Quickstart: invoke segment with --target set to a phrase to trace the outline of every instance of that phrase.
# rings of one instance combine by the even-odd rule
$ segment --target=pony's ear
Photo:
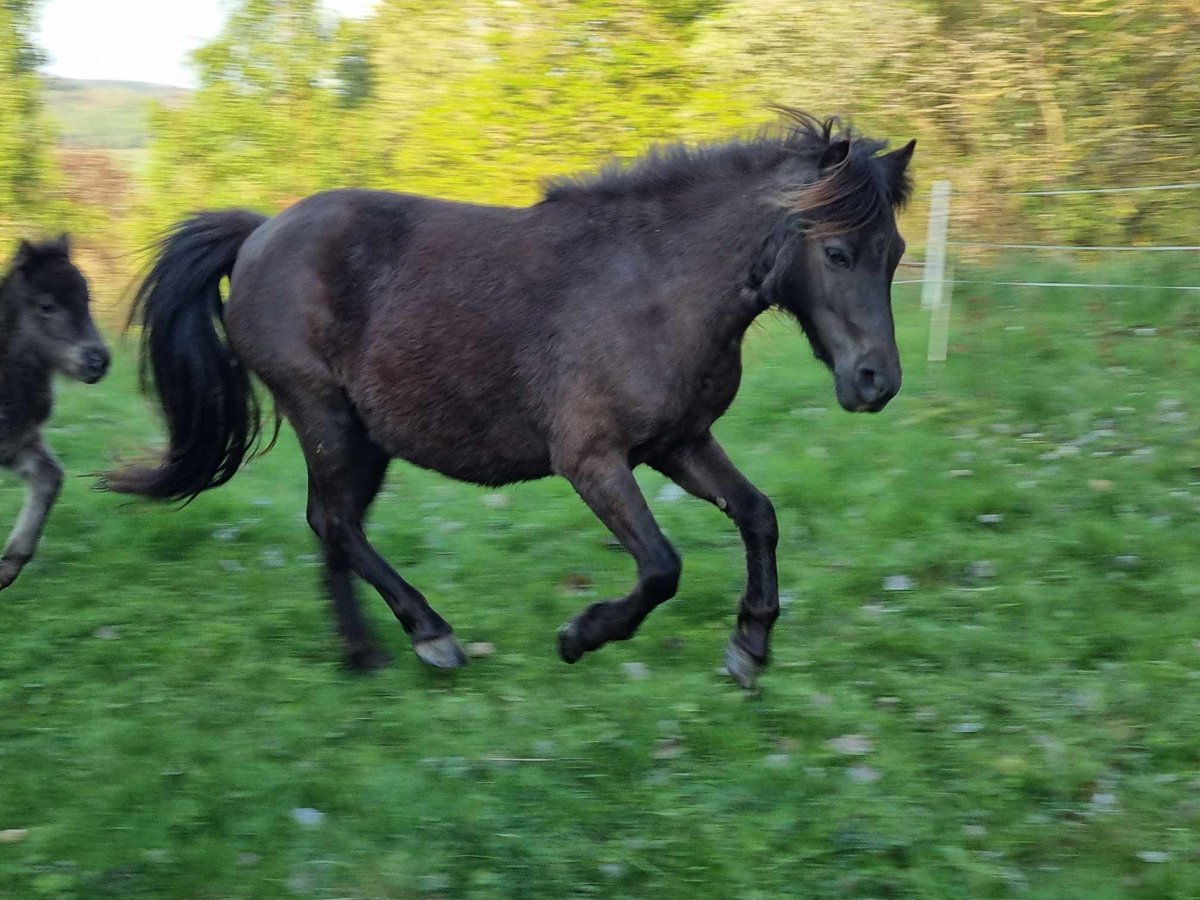
[[[916,144],[916,139],[914,138],[900,148],[884,155],[879,158],[898,174],[904,172],[907,168],[910,162],[914,152]]]
[[[56,248],[60,249],[64,256],[69,255],[71,245],[71,241],[69,233],[63,231],[54,242]]]
[[[17,251],[14,258],[14,267],[27,274],[35,265],[39,257],[38,249],[32,243],[27,240],[22,239],[19,243]]]
[[[902,205],[907,202],[911,189],[911,180],[908,176],[907,169],[912,158],[916,144],[916,139],[912,139],[902,147],[878,158],[879,164],[883,165],[893,205]]]
[[[846,139],[839,139],[830,143],[822,153],[818,163],[818,168],[823,172],[840,165],[846,161],[850,151],[850,141]]]

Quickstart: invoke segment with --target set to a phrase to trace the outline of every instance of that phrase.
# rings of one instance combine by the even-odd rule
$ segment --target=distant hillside
[[[49,112],[58,127],[63,144],[69,147],[135,150],[144,147],[148,140],[148,111],[152,103],[178,104],[184,101],[189,93],[188,89],[137,82],[47,78],[45,95]]]

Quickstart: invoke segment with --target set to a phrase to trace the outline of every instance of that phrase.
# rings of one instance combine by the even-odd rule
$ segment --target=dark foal
[[[63,477],[62,469],[41,436],[41,428],[50,416],[53,402],[52,375],[58,371],[89,384],[98,381],[108,369],[109,354],[90,317],[87,282],[69,259],[69,244],[66,236],[44,244],[21,243],[12,266],[0,282],[0,465],[16,472],[27,484],[27,497],[0,558],[0,591],[12,583],[33,555],[49,512],[59,493]]]
[[[552,186],[543,201],[526,209],[486,207],[378,192],[345,189],[312,196],[271,220],[246,211],[198,213],[166,236],[136,306],[144,331],[144,367],[164,407],[171,443],[161,465],[111,473],[112,488],[162,499],[187,499],[232,477],[258,435],[261,421],[248,378],[258,375],[300,437],[309,473],[308,518],[324,549],[328,586],[352,664],[365,668],[381,662],[353,597],[351,572],[365,579],[382,594],[427,664],[448,667],[466,662],[449,626],[367,541],[362,522],[393,457],[463,480],[496,486],[556,474],[565,477],[637,561],[638,582],[625,598],[593,604],[559,631],[559,653],[570,663],[610,641],[630,638],[650,611],[676,593],[681,559],[658,527],[634,478],[633,467],[646,462],[731,516],[746,546],[748,578],[727,660],[731,675],[747,686],[768,657],[769,632],[778,614],[775,517],[770,501],[735,468],[709,431],[737,394],[742,337],[753,318],[774,305],[797,316],[817,356],[833,370],[839,402],[850,411],[880,411],[899,389],[901,376],[890,305],[890,282],[904,248],[893,213],[910,192],[906,170],[914,144],[881,156],[885,145],[793,111],[781,132],[699,149],[655,151],[630,167]],[[224,304],[218,286],[228,274],[232,288]]]

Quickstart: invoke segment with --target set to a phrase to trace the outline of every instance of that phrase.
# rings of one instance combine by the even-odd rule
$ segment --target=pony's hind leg
[[[745,591],[739,605],[737,628],[728,646],[726,658],[728,672],[741,686],[749,688],[768,659],[770,634],[779,613],[776,553],[778,530],[774,509],[769,499],[738,470],[710,433],[701,441],[679,448],[651,464],[688,492],[717,506],[737,524],[746,550],[747,578]]]
[[[335,542],[321,540],[325,564],[325,583],[332,605],[339,633],[343,641],[347,665],[355,671],[369,671],[386,666],[390,661],[388,654],[376,643],[364,618],[353,586],[353,573],[346,552]],[[363,450],[358,457],[358,464],[352,472],[354,507],[360,516],[364,516],[379,491],[388,463],[387,454],[370,443],[364,442]],[[325,533],[324,510],[310,479],[308,519],[317,535]]]
[[[60,492],[63,480],[63,472],[55,457],[39,436],[35,436],[25,448],[20,451],[9,465],[27,484],[26,498],[0,558],[0,591],[12,584],[33,555],[49,513]]]
[[[382,469],[370,480],[357,473],[363,465],[379,467],[383,451],[371,442],[347,398],[335,386],[319,389],[309,384],[303,394],[274,391],[297,433],[309,467],[309,522],[325,550],[330,588],[340,626],[352,641],[367,633],[350,590],[345,566],[364,579],[380,593],[412,640],[416,653],[425,663],[442,669],[466,665],[466,657],[447,622],[431,608],[422,594],[393,570],[366,538],[363,528],[363,514],[382,477]]]
[[[609,641],[630,639],[651,610],[676,594],[681,568],[680,558],[655,521],[627,462],[621,455],[613,454],[574,460],[559,469],[596,515],[613,533],[637,562],[638,578],[636,586],[625,598],[592,604],[559,630],[559,652],[565,662],[574,663],[585,653],[599,648]]]

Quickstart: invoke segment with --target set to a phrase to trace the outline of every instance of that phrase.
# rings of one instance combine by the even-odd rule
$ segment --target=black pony
[[[89,384],[98,381],[108,369],[109,354],[90,317],[87,282],[69,259],[69,243],[66,234],[56,240],[40,244],[22,241],[10,268],[0,281],[0,466],[14,471],[28,483],[26,501],[0,557],[0,591],[11,584],[32,557],[52,505],[58,496],[64,472],[42,438],[41,429],[53,409],[52,376],[57,371]]]
[[[630,638],[651,609],[676,594],[681,559],[657,526],[631,470],[645,462],[724,511],[737,523],[746,546],[748,577],[726,663],[734,678],[749,685],[768,657],[769,632],[778,614],[775,516],[770,501],[735,468],[709,431],[739,389],[742,337],[753,319],[772,306],[797,316],[818,358],[833,370],[838,401],[849,411],[880,411],[900,388],[901,374],[890,303],[890,280],[905,248],[893,215],[911,191],[906,171],[914,145],[880,156],[886,144],[792,111],[783,131],[706,148],[657,150],[631,166],[552,186],[543,201],[527,208],[488,207],[380,192],[345,190],[313,195],[271,220],[247,211],[203,212],[181,223],[163,240],[156,262],[140,290],[135,315],[144,328],[144,368],[165,410],[171,445],[160,465],[110,473],[112,488],[160,499],[187,499],[227,481],[241,465],[261,427],[249,375],[259,376],[299,436],[309,471],[308,519],[324,550],[327,582],[351,664],[368,668],[382,663],[353,596],[351,572],[368,581],[387,601],[426,664],[448,667],[466,662],[450,626],[368,543],[362,522],[393,457],[463,480],[495,486],[555,474],[565,477],[637,561],[638,581],[627,597],[593,604],[559,631],[559,653],[569,663],[610,641]],[[231,288],[223,304],[219,284],[228,275]]]

